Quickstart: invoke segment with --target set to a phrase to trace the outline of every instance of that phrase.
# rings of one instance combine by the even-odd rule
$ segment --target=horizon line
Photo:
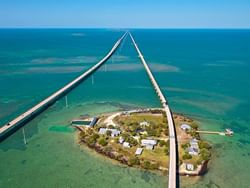
[[[158,30],[163,29],[168,30],[166,29],[172,30],[177,29],[182,30],[186,29],[187,30],[198,29],[203,30],[207,29],[206,30],[212,29],[210,30],[250,30],[250,27],[242,27],[237,28],[225,27],[1,27],[0,25],[0,29],[107,29],[122,30],[126,30],[133,29],[131,30],[142,29],[160,29]]]

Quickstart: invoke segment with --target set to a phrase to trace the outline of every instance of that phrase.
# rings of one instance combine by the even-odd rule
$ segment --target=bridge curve
[[[75,79],[51,95],[28,110],[0,128],[0,142],[10,135],[12,133],[11,130],[14,131],[12,130],[18,129],[19,126],[22,125],[27,122],[46,109],[47,107],[66,94],[80,83],[84,79],[90,75],[94,72],[103,64],[110,58],[120,45],[127,34],[127,31],[114,45],[112,48],[104,58],[85,72],[83,73]]]
[[[152,73],[142,54],[133,37],[129,31],[129,34],[132,41],[142,63],[156,92],[158,96],[165,111],[168,123],[169,129],[170,150],[169,154],[170,158],[169,165],[169,176],[168,187],[171,188],[176,188],[176,184],[177,180],[176,181],[177,165],[177,155],[176,137],[174,123],[172,114],[166,99],[161,90]]]

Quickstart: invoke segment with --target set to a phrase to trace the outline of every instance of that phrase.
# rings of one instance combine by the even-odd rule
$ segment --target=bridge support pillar
[[[65,99],[65,105],[67,109],[68,107],[68,98],[66,94]]]

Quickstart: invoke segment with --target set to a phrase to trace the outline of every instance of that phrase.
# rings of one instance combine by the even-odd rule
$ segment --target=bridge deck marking
[[[177,158],[176,151],[176,139],[174,123],[172,114],[165,98],[151,71],[144,58],[134,39],[131,34],[130,32],[129,34],[131,39],[141,60],[153,86],[156,91],[157,95],[158,95],[166,114],[169,128],[169,138],[171,138],[170,141],[170,151],[169,158],[170,156],[169,167],[169,176],[168,187],[171,188],[176,188],[176,172],[177,165],[176,160],[177,162],[176,156]]]

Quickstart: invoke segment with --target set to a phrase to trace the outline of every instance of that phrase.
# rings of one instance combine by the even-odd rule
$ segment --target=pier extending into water
[[[103,64],[111,57],[120,45],[127,34],[127,31],[114,45],[112,48],[104,58],[85,72],[75,79],[42,101],[14,119],[6,124],[4,126],[0,127],[0,142],[3,140],[11,134],[21,126],[23,125],[27,122],[35,117],[60,98],[65,95],[75,87],[81,83],[82,81],[93,73]]]
[[[135,47],[140,59],[144,66],[151,82],[161,102],[166,114],[169,128],[170,151],[169,158],[170,158],[169,163],[169,174],[168,187],[171,188],[176,188],[177,178],[176,180],[177,172],[177,151],[176,134],[173,117],[170,109],[168,105],[167,101],[164,96],[150,69],[145,60],[134,39],[131,34],[130,32],[129,34],[131,39]]]
[[[233,136],[234,132],[230,129],[226,129],[225,132],[213,131],[196,131],[197,133],[206,134],[215,134],[223,136],[227,135],[225,136]]]
[[[120,45],[124,39],[127,34],[127,31],[114,45],[107,55],[99,62],[75,79],[62,88],[57,91],[36,105],[14,119],[2,127],[0,129],[0,141],[1,141],[12,133],[21,126],[36,116],[43,111],[61,97],[65,95],[75,87],[81,83],[82,81],[93,73],[103,64],[110,58]],[[159,98],[164,110],[166,114],[167,119],[169,128],[170,152],[169,159],[170,157],[169,168],[169,175],[168,188],[176,188],[176,184],[177,182],[176,178],[177,174],[177,148],[175,128],[172,113],[168,105],[167,101],[153,75],[143,56],[130,32],[130,37],[133,42],[133,44],[137,51],[151,82]]]

